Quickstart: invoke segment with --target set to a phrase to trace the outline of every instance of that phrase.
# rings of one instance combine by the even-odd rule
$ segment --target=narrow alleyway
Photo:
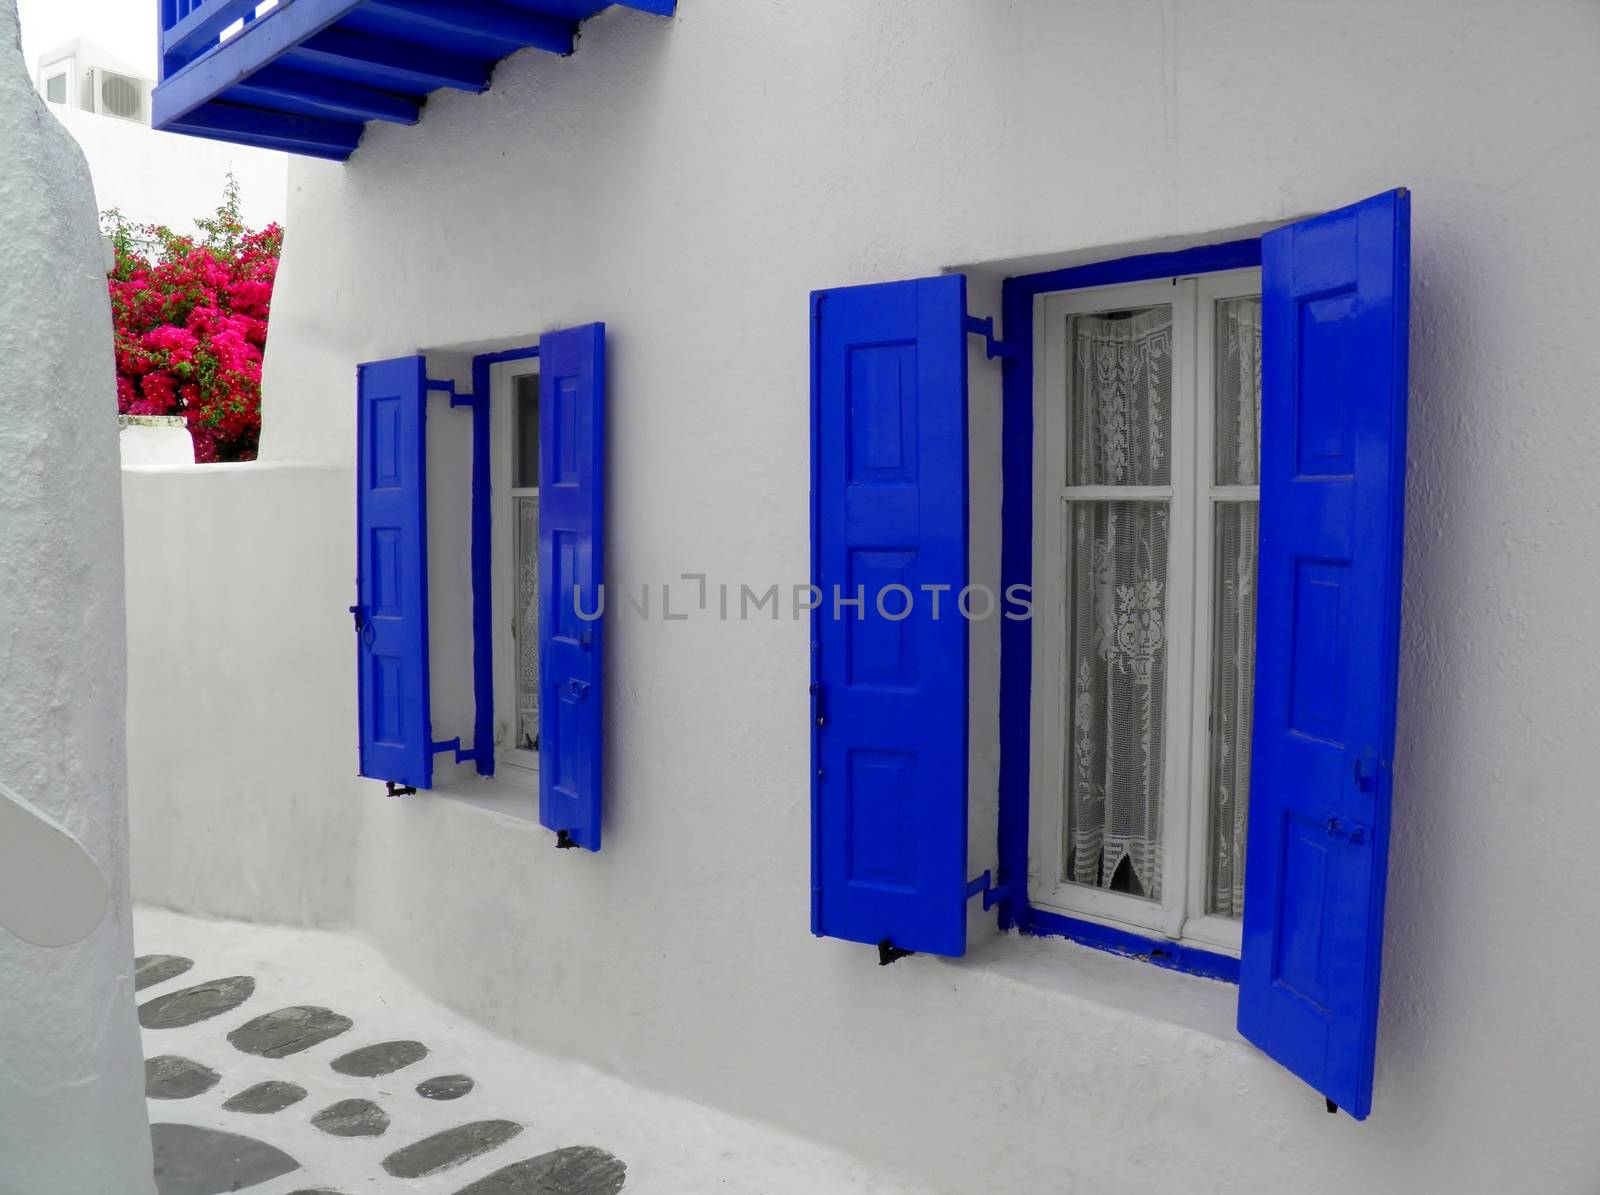
[[[927,1195],[927,1190],[874,1174],[841,1154],[678,1098],[642,1090],[578,1064],[551,1059],[497,1038],[419,994],[366,943],[341,934],[208,921],[147,908],[136,913],[139,1012],[160,1195],[213,1195],[243,1189],[259,1195],[357,1195],[365,1191],[436,1195],[703,1195],[715,1191],[760,1195]]]

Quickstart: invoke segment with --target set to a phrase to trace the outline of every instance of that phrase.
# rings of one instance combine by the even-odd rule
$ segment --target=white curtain
[[[1074,501],[1069,522],[1070,713],[1065,875],[1070,881],[1161,898],[1166,682],[1165,604],[1170,511],[1165,501]],[[1073,317],[1069,331],[1070,485],[1165,485],[1170,479],[1171,307],[1161,306],[1135,311]]]
[[[1256,632],[1256,585],[1259,539],[1258,501],[1217,504],[1213,548],[1214,606],[1210,747],[1207,912],[1230,917],[1242,916],[1245,848],[1249,790]],[[1256,486],[1259,482],[1261,302],[1253,297],[1218,302],[1215,327],[1215,484]]]
[[[520,749],[536,750],[539,745],[539,632],[538,533],[539,500],[536,496],[515,496],[517,528],[516,623],[516,725],[515,746]]]

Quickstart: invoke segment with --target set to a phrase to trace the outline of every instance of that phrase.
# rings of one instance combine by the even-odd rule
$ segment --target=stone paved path
[[[347,936],[197,920],[143,908],[135,914],[136,937],[144,954],[136,964],[159,1195],[360,1195],[401,1191],[419,1195],[750,1195],[934,1195],[926,1189],[876,1174],[847,1157],[701,1106],[638,1089],[575,1064],[556,1061],[502,1040],[417,994],[371,948]]]

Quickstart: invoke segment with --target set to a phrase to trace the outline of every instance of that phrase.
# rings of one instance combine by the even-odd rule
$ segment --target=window
[[[1241,271],[1044,295],[1035,300],[1037,458],[1035,532],[1035,761],[1030,875],[1040,907],[1238,952],[1253,674],[1260,391],[1260,272]]]
[[[539,361],[534,357],[497,363],[491,371],[491,386],[494,513],[493,529],[495,715],[494,736],[498,761],[515,767],[538,769],[539,733]]]
[[[593,323],[544,332],[537,346],[473,356],[469,394],[455,377],[430,377],[428,358],[416,355],[362,363],[357,370],[356,500],[356,598],[358,743],[360,775],[385,784],[390,795],[413,795],[434,787],[436,755],[492,776],[502,761],[537,774],[539,819],[561,847],[601,850],[604,741],[604,620],[580,613],[604,608],[605,324]],[[450,533],[429,535],[430,516],[447,509],[457,517],[438,520]],[[430,469],[430,447],[440,448],[431,463],[470,461],[470,468]],[[457,368],[460,354],[439,354]]]
[[[67,76],[64,72],[49,77],[46,82],[46,98],[49,103],[64,105],[67,101]]]
[[[918,953],[963,955],[976,904],[998,910],[996,929],[1062,937],[1238,984],[1238,1032],[1359,1120],[1371,1110],[1395,738],[1406,429],[1410,197],[1402,188],[1239,240],[1006,277],[1001,286],[1002,331],[969,305],[964,274],[816,290],[812,296],[812,583],[820,593],[863,590],[860,608],[811,611],[812,929],[818,935],[876,947],[881,965]],[[974,875],[967,734],[972,709],[966,629],[923,606],[895,621],[874,612],[887,587],[961,590],[973,581],[967,554],[972,526],[999,513],[1001,591],[1031,590],[1030,609],[1000,623],[997,866]],[[969,514],[968,376],[1001,362],[1001,510]],[[971,404],[970,419],[992,418],[992,403]]]

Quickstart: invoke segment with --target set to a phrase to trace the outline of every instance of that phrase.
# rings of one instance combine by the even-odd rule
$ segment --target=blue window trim
[[[473,393],[478,398],[473,407],[471,545],[471,579],[473,622],[473,663],[475,706],[474,751],[476,769],[480,775],[491,776],[495,774],[493,621],[491,435],[492,366],[505,362],[534,359],[540,356],[537,344],[520,348],[477,355],[472,360]]]
[[[1034,302],[1041,295],[1068,290],[1261,266],[1261,239],[1252,238],[1166,253],[1148,254],[1006,279],[1002,287],[1002,315],[1006,343],[1012,350],[1003,361],[1003,394],[1001,591],[1032,583],[1033,505]],[[1008,893],[999,902],[999,927],[1035,935],[1065,937],[1083,944],[1196,975],[1238,983],[1239,959],[1039,909],[1031,904],[1027,888],[1028,873],[1032,638],[1030,620],[1003,620],[1001,643],[998,887]]]

